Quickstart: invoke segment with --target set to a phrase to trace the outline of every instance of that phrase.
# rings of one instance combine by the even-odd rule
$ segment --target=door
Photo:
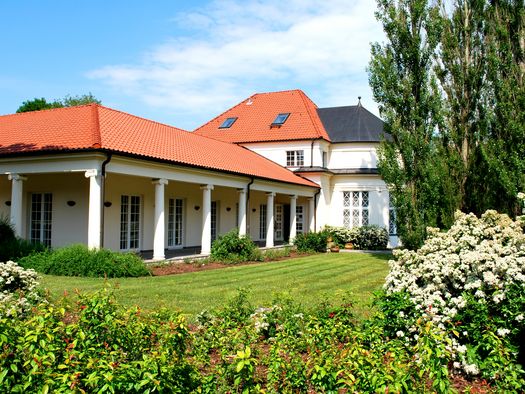
[[[184,207],[184,203],[183,199],[170,198],[168,201],[168,247],[173,248],[179,248],[183,246],[184,228],[183,217]]]
[[[281,204],[275,204],[274,226],[274,237],[276,241],[283,241],[283,205]]]
[[[123,195],[121,197],[120,242],[120,250],[138,250],[140,247],[140,230],[141,200],[141,196]]]
[[[47,246],[51,246],[52,213],[52,193],[31,193],[31,200],[30,225],[30,241],[34,243],[40,242]]]

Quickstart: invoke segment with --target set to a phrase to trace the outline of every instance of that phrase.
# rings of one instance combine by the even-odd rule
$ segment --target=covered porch
[[[314,196],[318,189],[312,187],[245,176],[101,153],[40,156],[36,158],[19,158],[0,161],[0,215],[8,217],[20,237],[54,247],[83,243],[95,248],[104,247],[118,251],[135,251],[147,259],[160,260],[174,257],[209,254],[212,242],[216,237],[238,227],[240,235],[247,234],[262,246],[271,247],[294,238],[298,232],[306,232],[313,228],[315,220]]]

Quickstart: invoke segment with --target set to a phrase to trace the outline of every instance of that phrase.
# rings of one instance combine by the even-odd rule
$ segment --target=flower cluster
[[[465,345],[470,343],[468,328],[460,329],[462,325],[468,326],[464,320],[468,309],[473,306],[481,311],[487,311],[487,319],[494,323],[494,330],[500,338],[519,333],[523,325],[522,303],[525,298],[525,236],[519,223],[512,220],[507,216],[493,211],[488,211],[479,218],[472,214],[456,213],[455,223],[448,232],[441,232],[437,229],[428,229],[428,238],[423,246],[417,251],[402,250],[394,251],[396,261],[390,261],[390,272],[386,279],[385,288],[387,295],[404,291],[415,306],[418,315],[433,321],[435,325],[444,331],[451,326],[455,328],[452,338],[453,348],[465,372],[472,374],[478,370],[477,365],[467,362]],[[414,331],[413,327],[407,327],[408,331]],[[510,291],[514,291],[513,296],[509,296]]]
[[[9,261],[5,263],[0,263],[0,316],[4,315],[9,316],[26,312],[35,304],[40,301],[40,297],[37,291],[38,277],[36,271],[29,269],[25,269],[19,266],[14,261]]]

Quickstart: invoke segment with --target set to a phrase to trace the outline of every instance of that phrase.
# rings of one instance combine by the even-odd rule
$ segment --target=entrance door
[[[183,219],[183,215],[184,201],[181,199],[176,199],[170,198],[168,202],[168,247],[175,248],[183,246],[183,238],[184,232]]]
[[[40,242],[47,246],[51,246],[52,207],[52,193],[32,193],[31,196],[30,229],[30,239],[32,243]]]
[[[218,219],[218,202],[216,201],[212,201],[211,204],[211,240],[212,242],[216,240],[217,239]]]
[[[140,216],[141,196],[136,196],[122,195],[121,198],[120,243],[120,250],[138,250],[140,247]]]

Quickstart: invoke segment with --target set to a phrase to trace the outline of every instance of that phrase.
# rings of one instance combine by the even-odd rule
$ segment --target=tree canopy
[[[369,67],[369,80],[387,131],[393,138],[382,143],[378,152],[379,158],[378,168],[388,186],[398,215],[398,230],[405,247],[416,248],[423,243],[427,226],[450,227],[455,209],[480,214],[490,208],[516,216],[519,206],[516,193],[525,189],[525,13],[523,0],[455,0],[449,12],[441,0],[377,0],[378,8],[376,16],[383,26],[387,38],[386,42],[372,44],[372,57]]]
[[[15,111],[18,113],[42,110],[56,108],[69,107],[88,104],[92,103],[101,104],[101,101],[99,100],[90,93],[87,94],[74,96],[67,95],[62,99],[48,102],[45,98],[35,98],[31,100],[24,101],[20,107]]]

